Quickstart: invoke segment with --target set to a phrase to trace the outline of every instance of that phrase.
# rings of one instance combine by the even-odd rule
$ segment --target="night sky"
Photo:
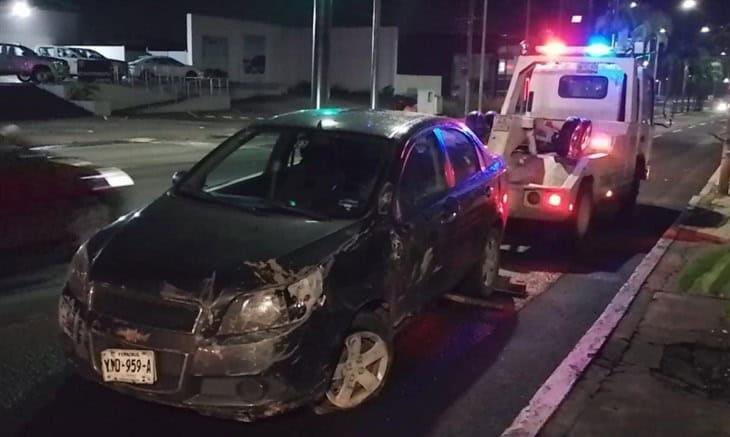
[[[187,12],[247,19],[287,25],[305,26],[312,23],[312,0],[106,0],[35,0],[35,4],[66,5],[79,11],[83,18],[84,34],[89,36],[89,43],[122,43],[183,48],[185,43],[185,16]],[[403,35],[424,33],[464,34],[467,0],[383,0],[383,24],[397,25]],[[690,27],[706,24],[716,25],[730,23],[730,0],[700,0],[700,9],[689,14],[680,12],[676,6],[681,0],[641,0],[673,14],[679,25]],[[489,33],[494,35],[509,34],[519,38],[524,32],[524,0],[490,0]],[[371,0],[334,0],[334,24],[344,26],[369,25]],[[534,30],[538,35],[556,26],[558,0],[533,0],[533,16]],[[575,13],[587,13],[588,0],[564,0],[566,17]],[[594,0],[597,12],[604,10],[607,0]],[[480,6],[476,16],[480,16]],[[482,0],[476,0],[478,6]]]

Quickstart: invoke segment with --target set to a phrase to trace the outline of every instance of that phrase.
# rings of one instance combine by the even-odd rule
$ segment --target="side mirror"
[[[388,181],[384,186],[380,193],[378,197],[377,210],[379,215],[384,216],[390,215],[393,209],[394,189],[394,185]]]
[[[183,170],[179,170],[174,173],[172,177],[172,182],[173,186],[177,185],[187,174],[187,171]]]

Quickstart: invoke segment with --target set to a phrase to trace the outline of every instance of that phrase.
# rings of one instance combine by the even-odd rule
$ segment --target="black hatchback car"
[[[99,232],[78,250],[59,304],[59,320],[67,353],[81,374],[116,390],[148,400],[194,409],[201,413],[245,420],[272,415],[296,406],[313,405],[320,411],[354,408],[381,391],[393,361],[392,336],[396,322],[418,311],[425,303],[458,286],[471,293],[489,293],[498,273],[500,243],[507,215],[504,161],[488,151],[463,124],[444,118],[405,112],[346,110],[308,110],[283,115],[255,124],[233,136],[184,174],[176,174],[172,188],[148,206],[123,217]]]

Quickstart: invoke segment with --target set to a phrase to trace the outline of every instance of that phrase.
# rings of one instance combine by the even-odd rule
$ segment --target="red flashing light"
[[[555,207],[559,207],[562,203],[562,197],[560,194],[554,193],[548,197],[548,204],[551,206]]]
[[[503,204],[507,204],[508,202],[508,194],[506,193],[504,193],[502,197],[502,202]]]
[[[596,135],[591,140],[591,147],[595,152],[610,153],[612,149],[612,141],[611,137],[604,135]]]
[[[549,56],[558,56],[566,54],[568,50],[568,48],[565,43],[559,40],[549,40],[545,45],[536,47],[537,52],[544,55]]]

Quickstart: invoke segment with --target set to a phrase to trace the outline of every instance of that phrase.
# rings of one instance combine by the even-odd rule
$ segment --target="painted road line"
[[[674,133],[679,133],[683,131],[683,129],[677,129],[672,132]]]
[[[250,118],[245,116],[240,116],[239,119],[242,120],[247,120]]]
[[[217,117],[214,115],[205,115],[204,117],[208,119],[214,119]]]
[[[656,139],[662,137],[663,134],[656,134],[658,135],[654,135],[653,138]]]
[[[151,143],[157,140],[155,138],[143,137],[134,137],[136,138],[131,138],[127,139],[127,142],[132,143]]]
[[[526,407],[522,409],[511,425],[502,433],[502,437],[521,437],[536,436],[565,399],[575,383],[581,376],[623,317],[646,280],[656,267],[674,240],[667,236],[670,230],[675,227],[676,222],[664,235],[642,261],[595,322],[578,342],[573,349],[537,391]],[[719,168],[708,181],[701,193],[708,194],[714,185],[714,180],[719,173]],[[696,206],[699,196],[689,201],[690,206]]]
[[[705,126],[708,124],[705,122],[698,124],[701,126]]]

